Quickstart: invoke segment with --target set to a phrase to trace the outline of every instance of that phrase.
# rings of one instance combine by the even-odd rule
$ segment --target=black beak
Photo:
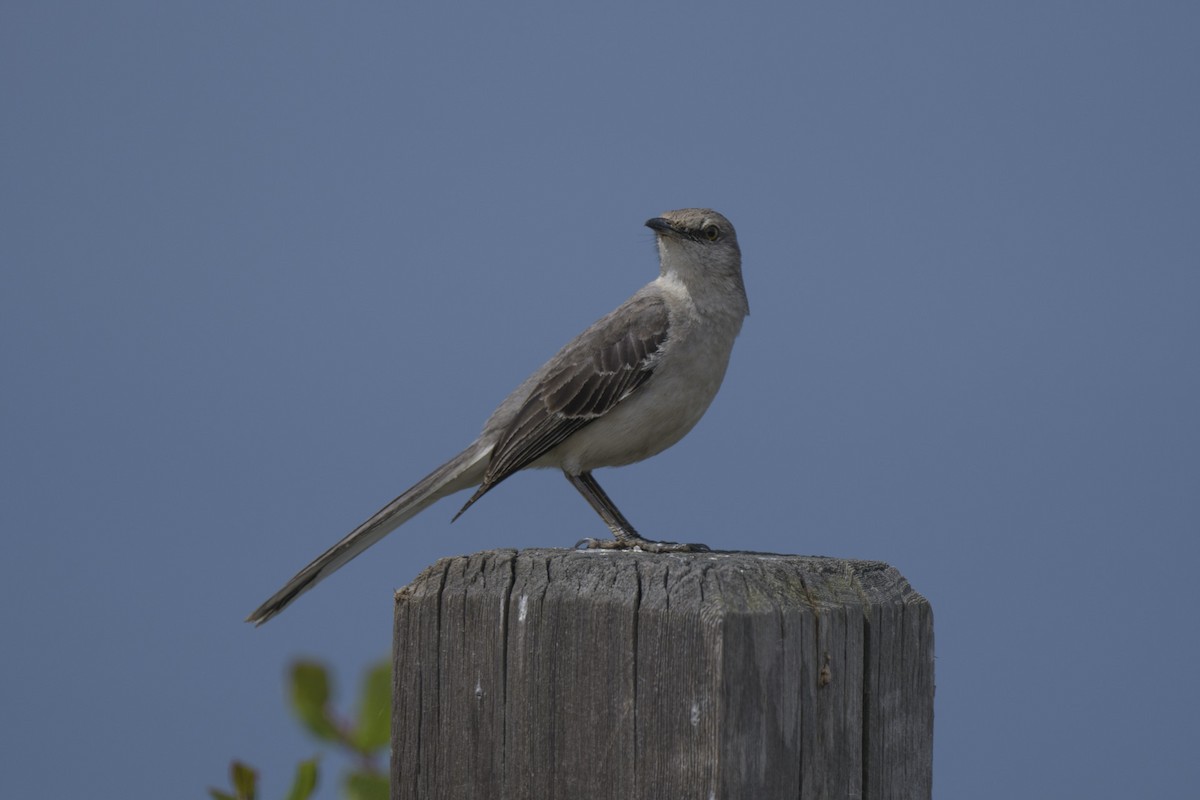
[[[644,223],[646,227],[650,228],[659,234],[675,235],[676,230],[670,221],[662,217],[656,217],[648,220]]]

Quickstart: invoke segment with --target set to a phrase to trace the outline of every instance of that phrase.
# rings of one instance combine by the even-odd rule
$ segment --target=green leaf
[[[298,709],[322,709],[329,702],[330,693],[328,673],[325,667],[319,663],[308,661],[295,661],[291,667],[291,686],[293,702]]]
[[[371,667],[363,678],[357,722],[352,739],[354,746],[367,756],[388,744],[390,735],[391,699],[392,691],[391,660],[384,660]]]
[[[291,698],[293,711],[309,731],[320,739],[335,741],[339,739],[337,727],[328,712],[328,705],[331,693],[329,683],[328,673],[324,666],[316,662],[298,661],[291,666]]]
[[[345,797],[349,800],[389,800],[390,796],[389,779],[385,776],[373,773],[361,772],[352,772],[346,775],[345,784]]]
[[[256,793],[257,773],[254,769],[240,761],[234,761],[231,766],[232,783],[236,793],[237,800],[255,800]]]
[[[292,786],[287,796],[287,800],[306,800],[316,788],[318,776],[316,757],[298,763]]]

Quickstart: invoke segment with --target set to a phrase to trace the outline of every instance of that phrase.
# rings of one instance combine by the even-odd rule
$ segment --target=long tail
[[[482,480],[491,448],[477,441],[381,509],[295,575],[291,580],[247,617],[245,621],[261,625],[279,613],[300,595],[307,591],[396,528],[439,499],[477,484]]]

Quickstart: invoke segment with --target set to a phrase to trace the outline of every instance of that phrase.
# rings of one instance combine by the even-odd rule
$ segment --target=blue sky
[[[240,620],[310,558],[472,439],[494,405],[558,347],[655,275],[654,239],[641,222],[665,209],[711,205],[738,226],[751,309],[720,396],[690,437],[651,461],[598,476],[643,533],[724,547],[888,560],[935,606],[937,647],[935,795],[940,798],[1176,797],[1200,783],[1194,566],[1200,551],[1200,83],[1199,12],[1189,3],[806,3],[404,4],[397,3],[9,3],[0,14],[0,213],[0,513],[6,552],[1,590],[0,796],[201,796],[237,756],[263,769],[266,796],[280,796],[293,763],[317,750],[287,718],[281,676],[292,656],[326,659],[347,685],[390,647],[391,592],[439,557],[498,547],[564,546],[604,529],[559,474],[515,476],[451,526],[454,502],[436,505],[258,631]]]

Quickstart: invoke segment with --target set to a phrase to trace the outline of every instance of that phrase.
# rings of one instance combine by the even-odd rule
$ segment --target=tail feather
[[[490,448],[476,442],[389,503],[300,571],[286,584],[246,618],[246,622],[261,625],[279,613],[300,595],[307,591],[396,528],[439,499],[477,484],[482,480]]]

